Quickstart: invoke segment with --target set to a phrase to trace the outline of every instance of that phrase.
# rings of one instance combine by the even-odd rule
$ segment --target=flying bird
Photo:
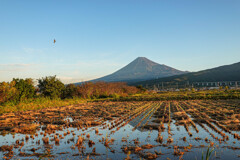
[[[55,45],[56,42],[55,38],[53,42],[54,42]]]

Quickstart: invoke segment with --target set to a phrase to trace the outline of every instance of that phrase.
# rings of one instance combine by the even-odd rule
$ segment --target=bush
[[[125,96],[138,93],[140,90],[133,86],[127,86],[127,84],[122,82],[94,82],[96,83],[91,82],[88,82],[84,83],[80,84],[82,85],[77,86],[77,95],[82,97],[83,98],[106,98],[111,97],[115,94],[117,94],[119,96]]]
[[[73,98],[78,96],[77,91],[77,87],[73,84],[69,84],[65,86],[63,93],[63,97],[61,98]]]
[[[15,86],[15,82],[13,81],[9,83],[5,82],[0,83],[0,104],[8,101],[13,99],[16,95],[17,93],[17,89],[13,86]]]
[[[44,95],[46,97],[50,97],[51,99],[58,98],[62,97],[64,89],[65,88],[63,83],[58,79],[57,80],[56,76],[49,76],[38,80],[38,85],[40,93]]]
[[[13,79],[13,81],[15,84],[15,86],[13,86],[17,89],[17,93],[14,100],[17,102],[20,102],[25,99],[34,97],[35,95],[35,89],[33,80],[30,78],[26,78],[28,79],[23,80],[25,79]]]

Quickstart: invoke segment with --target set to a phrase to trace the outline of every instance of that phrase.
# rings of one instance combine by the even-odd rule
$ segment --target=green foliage
[[[0,114],[10,112],[24,111],[31,110],[37,110],[45,108],[59,107],[62,106],[78,104],[85,102],[83,99],[76,98],[70,99],[59,99],[61,98],[52,99],[49,97],[44,97],[38,96],[40,97],[34,98],[24,99],[23,101],[17,104],[12,102],[13,101],[8,101],[0,106]]]
[[[116,93],[112,94],[111,97],[115,99],[119,99],[120,97],[120,95]]]
[[[0,104],[8,101],[13,99],[17,93],[17,89],[13,86],[15,86],[15,82],[13,81],[9,83],[4,82],[0,83]]]
[[[212,153],[214,149],[213,147],[210,151],[210,147],[208,147],[205,158],[205,160],[209,160]],[[204,160],[204,155],[202,151],[202,160]]]
[[[40,93],[44,95],[46,97],[50,97],[52,99],[56,98],[60,98],[62,96],[64,89],[64,85],[60,80],[55,77],[57,76],[50,76],[40,79],[38,79],[38,83],[39,83],[38,85]]]
[[[195,88],[191,88],[191,91],[194,92],[196,91]]]
[[[239,89],[231,90],[230,89],[226,91],[224,90],[212,90],[198,91],[192,92],[191,90],[189,91],[165,91],[157,93],[151,93],[151,92],[139,94],[130,95],[123,97],[125,96],[121,96],[118,100],[125,101],[132,101],[132,100],[136,101],[140,101],[144,100],[147,101],[151,101],[174,100],[193,100],[197,99],[201,100],[214,99],[212,100],[225,99],[239,99],[240,97],[240,91]]]
[[[142,85],[139,85],[135,87],[138,88],[140,91],[145,92],[146,90]]]
[[[70,84],[66,85],[63,91],[63,97],[61,98],[73,98],[78,96],[77,91],[77,87],[73,84]]]
[[[225,90],[229,90],[229,86],[225,86]]]
[[[16,95],[14,100],[17,102],[21,102],[23,100],[27,98],[31,98],[34,97],[35,93],[35,91],[33,79],[27,78],[28,79],[23,80],[25,79],[13,79],[13,82],[15,82],[15,87],[17,90],[17,95]]]

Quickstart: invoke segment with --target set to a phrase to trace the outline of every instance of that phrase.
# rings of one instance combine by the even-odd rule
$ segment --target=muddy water
[[[229,134],[229,141],[220,143],[211,137],[210,138],[209,134],[198,125],[199,131],[197,134],[193,128],[190,129],[194,136],[190,137],[183,126],[178,126],[174,125],[174,120],[171,124],[171,131],[173,134],[174,143],[166,145],[165,146],[168,135],[166,129],[162,134],[164,138],[163,144],[158,144],[155,140],[158,134],[158,131],[152,130],[152,131],[137,129],[134,131],[131,130],[135,127],[129,124],[123,127],[116,132],[112,134],[108,129],[103,129],[99,128],[99,133],[97,136],[95,133],[94,127],[88,129],[84,131],[78,130],[75,128],[69,128],[62,131],[55,131],[63,136],[63,132],[72,131],[77,135],[73,136],[71,132],[70,134],[65,136],[65,138],[60,140],[60,144],[57,146],[53,140],[49,145],[44,145],[42,141],[43,135],[40,135],[41,130],[36,133],[40,134],[34,140],[30,138],[26,142],[24,134],[15,134],[14,139],[12,134],[2,135],[0,137],[0,146],[5,145],[9,145],[14,144],[17,139],[24,140],[24,145],[20,151],[30,155],[34,153],[31,151],[32,147],[36,149],[35,153],[39,153],[42,154],[43,159],[53,158],[54,159],[82,159],[86,158],[87,160],[87,155],[91,153],[93,148],[96,147],[96,153],[101,154],[98,156],[89,156],[90,158],[95,159],[123,159],[129,157],[132,159],[138,159],[141,157],[137,154],[131,153],[124,153],[122,148],[126,146],[135,146],[133,139],[137,139],[141,142],[139,146],[146,144],[156,145],[157,146],[151,149],[146,149],[142,152],[149,152],[154,153],[154,151],[160,151],[164,154],[157,157],[160,158],[164,158],[179,159],[179,157],[173,155],[173,146],[189,146],[189,143],[193,145],[189,152],[185,152],[182,159],[201,159],[202,153],[207,151],[207,146],[210,144],[205,142],[205,136],[215,143],[214,151],[212,155],[212,159],[239,159],[238,156],[240,153],[240,149],[230,149],[227,147],[240,147],[239,141],[233,139],[232,135]],[[84,143],[85,149],[78,149],[75,145],[77,140],[77,136],[82,134],[86,133],[83,137],[85,137]],[[14,155],[13,159],[29,159],[34,158],[38,159],[39,157],[25,155],[26,157],[19,155],[19,148],[13,149]],[[98,141],[104,137],[108,137],[109,139],[113,138],[115,140],[114,143],[109,145],[109,147],[105,147],[103,143]],[[88,141],[86,137],[87,132],[90,134],[90,138],[96,144],[89,148]],[[0,152],[1,160],[4,156],[4,152]],[[182,139],[185,135],[187,139],[185,143]],[[53,138],[53,135],[47,135],[50,139]],[[194,137],[198,137],[202,140],[195,140]],[[39,139],[41,144],[35,144]],[[127,141],[122,142],[123,136]],[[51,147],[49,154],[46,150]],[[212,129],[206,126],[210,130],[208,131],[214,132]],[[52,155],[47,158],[47,154]],[[216,136],[219,136],[216,132]],[[232,142],[236,142],[235,144]]]
[[[211,137],[209,133],[196,123],[196,126],[199,130],[198,134],[192,126],[189,126],[189,130],[192,134],[192,136],[189,135],[184,126],[176,126],[174,118],[170,124],[173,141],[173,143],[167,143],[167,139],[169,136],[167,129],[169,124],[165,123],[164,125],[166,129],[160,134],[163,136],[163,143],[159,143],[155,141],[158,136],[158,130],[149,130],[143,129],[144,123],[159,125],[151,121],[155,119],[152,115],[154,112],[148,115],[146,114],[151,110],[149,109],[144,112],[124,126],[117,130],[116,127],[110,130],[109,127],[104,127],[100,125],[95,127],[90,127],[85,130],[74,128],[72,127],[66,128],[61,131],[56,130],[56,133],[45,136],[50,138],[48,139],[53,139],[56,134],[61,134],[64,138],[60,140],[59,145],[56,145],[54,140],[52,141],[50,140],[48,145],[44,144],[42,140],[43,136],[39,133],[44,132],[45,125],[41,125],[39,130],[35,132],[39,135],[34,137],[34,139],[30,138],[27,141],[25,138],[26,134],[20,134],[18,133],[14,134],[8,133],[4,135],[0,135],[0,146],[7,145],[15,145],[16,140],[20,140],[20,144],[23,140],[24,144],[23,148],[13,148],[13,155],[12,159],[115,159],[123,159],[127,158],[136,159],[143,159],[149,153],[155,154],[155,151],[163,153],[156,156],[157,159],[179,159],[180,156],[174,156],[174,146],[178,146],[180,151],[184,152],[182,159],[201,159],[202,155],[205,155],[210,144],[204,140],[206,137],[215,144],[210,148],[214,148],[214,151],[212,152],[211,159],[239,159],[240,151],[240,145],[239,140],[235,139],[232,134],[224,132],[225,134],[229,136],[229,140],[220,143],[216,138]],[[124,148],[132,146],[140,146],[150,144],[154,146],[152,149],[144,149],[135,154],[133,151],[124,151]],[[217,133],[207,125],[203,124],[208,131],[217,137],[221,137],[221,135]],[[76,146],[78,136],[85,138],[81,147]],[[107,146],[103,145],[106,138],[114,140]],[[0,151],[0,159],[4,159],[8,152]],[[65,120],[72,122],[73,118],[67,116]],[[89,140],[95,142],[95,144],[91,146],[88,145]],[[96,127],[100,130],[98,134],[94,132]],[[133,128],[140,122],[142,123],[139,127]],[[107,121],[105,122],[111,126],[112,121]],[[140,141],[139,145],[134,143],[135,140]],[[63,134],[70,130],[70,134],[65,135]],[[232,132],[240,134],[239,130]],[[219,128],[213,124],[218,130],[222,130]],[[183,137],[186,137],[186,141],[183,141]],[[188,150],[184,149],[183,147],[188,147]],[[93,150],[95,147],[95,154],[93,154]],[[86,137],[88,133],[91,137]],[[40,144],[36,143],[40,140]],[[32,151],[34,147],[35,152]]]

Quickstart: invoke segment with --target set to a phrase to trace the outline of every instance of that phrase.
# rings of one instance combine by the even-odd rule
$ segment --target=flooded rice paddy
[[[202,101],[196,100],[196,101],[130,102],[94,102],[72,106],[44,109],[36,111],[29,111],[13,113],[8,113],[0,115],[0,159],[115,159],[198,159],[202,159],[202,155],[205,156],[208,148],[214,149],[211,155],[211,159],[240,159],[240,104],[240,100]]]

